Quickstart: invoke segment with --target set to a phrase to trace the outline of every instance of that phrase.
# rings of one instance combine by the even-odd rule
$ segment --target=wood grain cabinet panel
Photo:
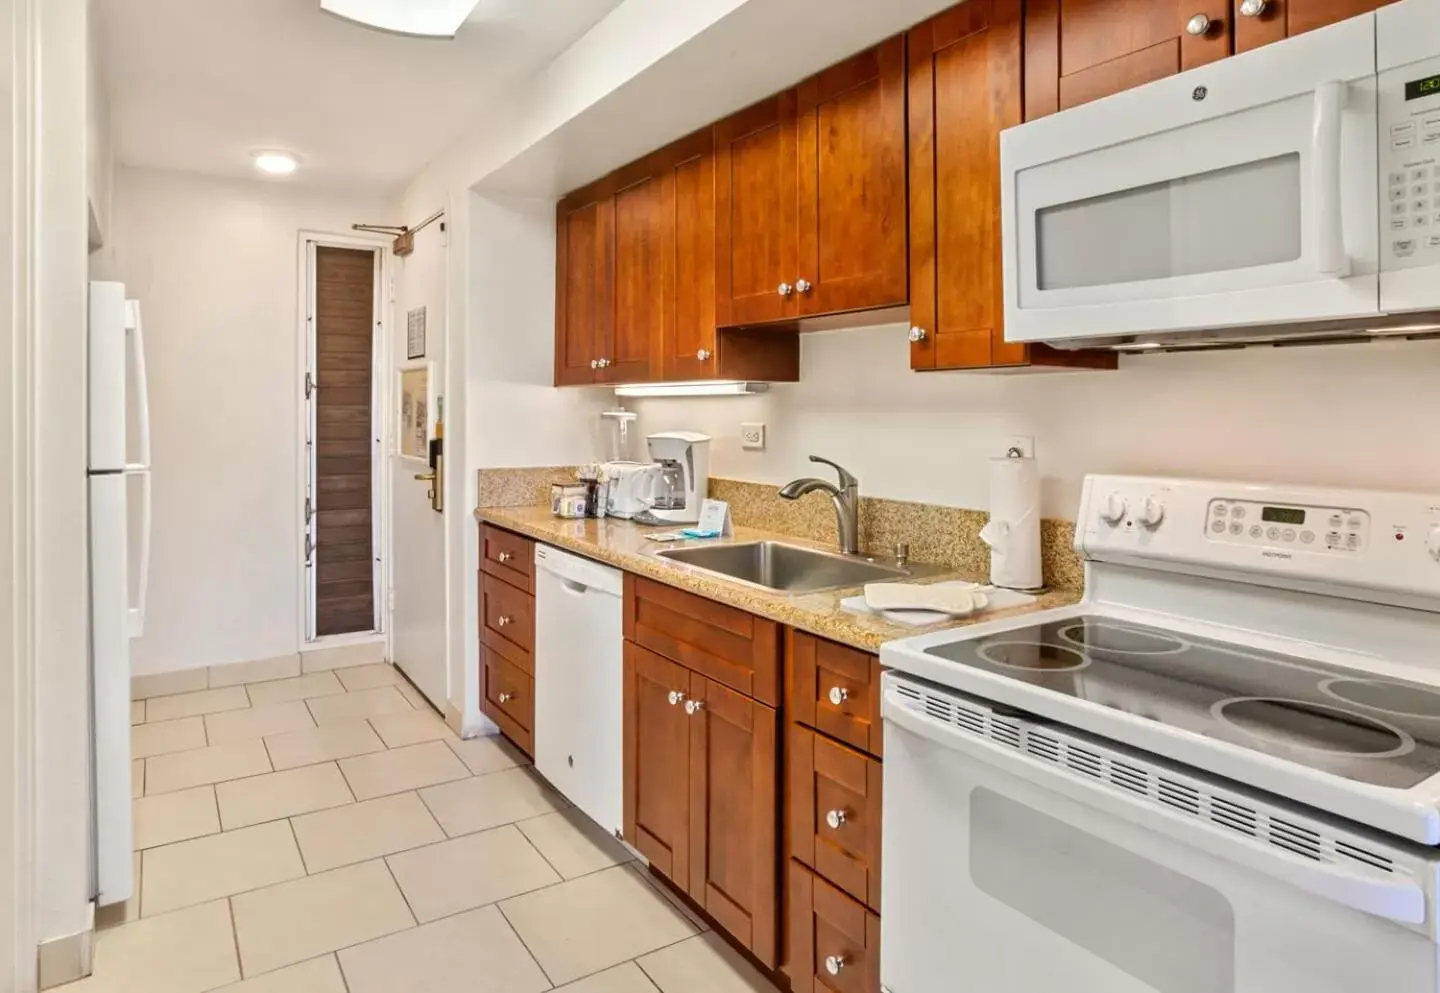
[[[622,383],[643,382],[651,378],[653,356],[661,339],[665,314],[665,286],[661,269],[668,228],[666,177],[662,171],[636,180],[613,194],[612,290],[607,296],[612,308],[605,320],[598,352],[605,365],[599,370],[598,381]]]
[[[534,542],[530,539],[501,529],[489,524],[481,524],[481,567],[483,572],[496,577],[525,592],[534,594]]]
[[[609,336],[607,325],[612,278],[611,247],[614,205],[609,195],[597,196],[595,190],[588,189],[564,198],[557,207],[557,245],[555,385],[591,385],[599,379],[598,359]]]
[[[797,724],[790,724],[787,737],[787,794],[789,854],[876,911],[880,911],[880,867],[882,763]]]
[[[793,629],[787,629],[787,678],[786,703],[790,718],[877,756],[882,754],[883,736],[880,712],[880,662],[876,656]]]
[[[483,683],[482,688],[482,710],[501,729],[502,733],[528,756],[533,755],[534,705],[534,681],[531,675],[502,655],[482,646],[481,654]]]
[[[778,965],[778,883],[777,750],[778,717],[776,711],[701,675],[693,674],[686,708],[690,721],[690,895],[761,962],[772,968]]]
[[[481,575],[481,607],[480,611],[482,642],[493,651],[505,656],[511,663],[533,675],[534,615],[534,597],[521,591],[490,575]]]
[[[1241,9],[1243,0],[1232,0],[1236,53],[1246,51],[1375,10],[1396,0],[1267,0],[1259,12],[1247,16]]]
[[[624,643],[623,733],[624,831],[626,840],[647,858],[653,867],[682,888],[690,886],[691,831],[690,798],[692,722],[683,705],[690,695],[692,674],[686,669],[631,642]]]
[[[795,281],[800,316],[880,308],[904,304],[908,299],[906,190],[905,47],[902,35],[809,78],[798,87],[799,170],[798,191],[799,267]]]
[[[789,863],[786,894],[787,912],[787,945],[785,970],[795,993],[879,993],[880,920],[878,916],[794,860]]]

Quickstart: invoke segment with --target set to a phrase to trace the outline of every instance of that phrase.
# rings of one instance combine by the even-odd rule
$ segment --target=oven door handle
[[[1345,250],[1342,204],[1342,127],[1347,85],[1341,81],[1328,81],[1317,86],[1314,93],[1311,162],[1312,189],[1311,194],[1312,213],[1311,217],[1316,268],[1322,277],[1343,278],[1350,274],[1350,260]]]
[[[1119,789],[1109,789],[1100,781],[1069,772],[1060,767],[921,714],[909,708],[892,689],[884,697],[883,715],[885,722],[1104,813],[1196,848],[1224,861],[1253,870],[1349,908],[1403,924],[1422,924],[1426,919],[1426,894],[1414,879],[1400,874],[1388,880],[1345,867],[1313,861],[1161,806],[1145,802]]]

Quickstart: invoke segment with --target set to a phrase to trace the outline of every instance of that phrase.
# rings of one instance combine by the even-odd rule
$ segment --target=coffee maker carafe
[[[710,436],[698,433],[681,431],[652,434],[647,439],[650,457],[659,466],[651,512],[656,519],[671,523],[695,523],[699,521],[700,507],[708,492]]]

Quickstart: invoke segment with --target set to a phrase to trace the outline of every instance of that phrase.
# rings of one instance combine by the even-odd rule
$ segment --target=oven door
[[[882,986],[892,993],[929,993],[1063,990],[1067,993],[1270,993],[1436,993],[1438,951],[1432,938],[1434,854],[1362,834],[1293,807],[1081,735],[987,710],[962,695],[888,674],[884,684],[885,741],[881,945]]]
[[[1006,340],[1080,344],[1084,339],[1285,323],[1358,319],[1379,314],[1375,18],[1364,16],[1019,126],[1001,134]]]

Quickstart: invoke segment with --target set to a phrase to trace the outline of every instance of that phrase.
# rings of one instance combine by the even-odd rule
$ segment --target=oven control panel
[[[1256,502],[1250,499],[1218,498],[1210,500],[1205,528],[1208,539],[1215,541],[1344,554],[1360,554],[1367,549],[1370,539],[1370,514],[1363,509],[1346,507],[1279,506]]]

